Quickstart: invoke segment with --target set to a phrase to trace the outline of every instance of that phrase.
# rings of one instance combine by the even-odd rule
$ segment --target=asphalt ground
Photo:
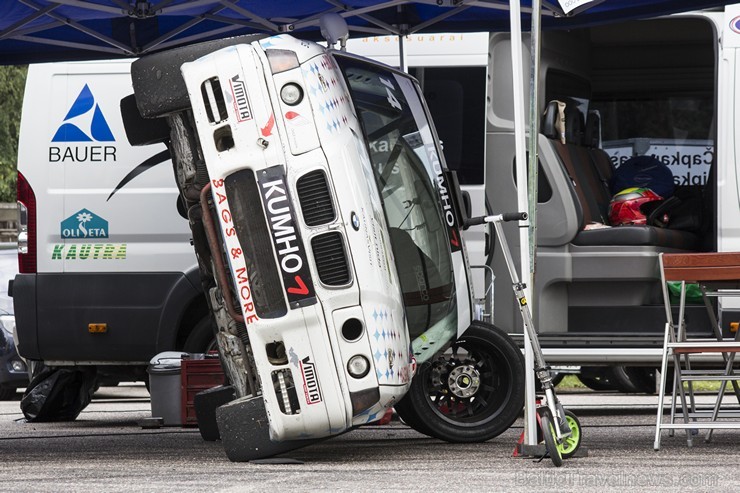
[[[92,403],[74,423],[25,423],[19,409],[19,400],[0,402],[0,491],[27,492],[92,491],[96,492],[301,491],[331,490],[346,491],[566,491],[570,492],[645,491],[740,491],[740,475],[737,464],[740,440],[740,430],[716,430],[711,444],[698,437],[688,449],[683,431],[672,438],[664,431],[661,451],[653,451],[657,396],[629,396],[587,392],[560,395],[565,405],[580,416],[588,456],[569,459],[562,468],[555,468],[550,461],[511,457],[514,446],[522,430],[521,422],[494,440],[479,444],[449,444],[421,435],[395,420],[388,425],[368,426],[285,455],[303,463],[287,464],[230,463],[219,442],[203,442],[197,429],[168,427],[144,430],[137,422],[151,415],[148,393],[142,385],[125,385],[100,389]]]

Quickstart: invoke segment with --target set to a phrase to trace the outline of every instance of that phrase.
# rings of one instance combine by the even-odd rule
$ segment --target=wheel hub
[[[469,398],[476,394],[480,387],[480,375],[477,369],[471,365],[461,365],[454,368],[448,376],[447,383],[450,390],[457,398]]]

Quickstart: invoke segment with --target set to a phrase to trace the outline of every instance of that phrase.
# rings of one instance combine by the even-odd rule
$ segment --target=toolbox
[[[183,358],[181,366],[181,418],[182,426],[198,426],[194,405],[194,397],[198,393],[223,384],[225,379],[223,370],[217,354],[209,354],[203,355],[191,355],[191,359]],[[199,359],[192,358],[198,356],[206,356]]]

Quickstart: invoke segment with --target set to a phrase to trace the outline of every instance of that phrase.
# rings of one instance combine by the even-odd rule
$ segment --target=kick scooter
[[[571,411],[566,411],[558,399],[554,387],[549,367],[545,361],[524,290],[527,286],[519,279],[507,240],[503,233],[503,222],[525,220],[529,216],[524,212],[517,212],[471,218],[465,223],[466,227],[488,223],[493,224],[512,282],[512,286],[523,321],[524,328],[528,334],[533,352],[535,366],[534,370],[544,392],[544,399],[538,400],[536,412],[537,419],[547,452],[555,466],[560,467],[565,459],[572,457],[580,446],[582,436],[580,424],[576,416]]]

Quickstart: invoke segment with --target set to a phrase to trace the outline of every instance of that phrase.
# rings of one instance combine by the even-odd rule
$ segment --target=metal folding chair
[[[659,258],[666,318],[661,371],[660,391],[657,414],[654,450],[660,450],[661,430],[685,429],[688,446],[692,446],[694,433],[699,429],[708,429],[707,442],[711,439],[713,429],[740,429],[740,421],[717,421],[726,418],[740,418],[740,413],[721,409],[725,393],[726,382],[731,381],[736,398],[740,404],[740,374],[734,374],[735,355],[740,349],[740,331],[732,338],[724,338],[711,299],[716,298],[740,296],[740,253],[709,253],[705,254],[660,254]],[[685,317],[686,311],[686,282],[699,283],[714,338],[691,339],[687,337]],[[696,381],[717,381],[722,382],[712,409],[698,409],[692,385]],[[664,423],[663,412],[669,358],[673,362],[674,374],[669,421]],[[705,364],[692,368],[690,355],[720,355],[724,364],[724,369],[705,368]],[[681,283],[678,320],[674,321],[667,282],[676,281]],[[680,401],[680,414],[675,410]],[[688,388],[684,388],[685,381]]]

